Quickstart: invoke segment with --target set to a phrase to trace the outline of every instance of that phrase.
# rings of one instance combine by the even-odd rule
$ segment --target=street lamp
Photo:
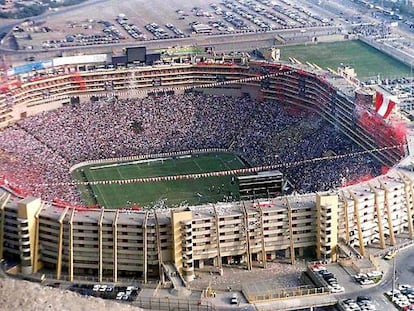
[[[396,257],[394,257],[393,260],[393,266],[392,283],[392,297],[394,297],[395,286],[396,284],[395,285],[396,279]]]

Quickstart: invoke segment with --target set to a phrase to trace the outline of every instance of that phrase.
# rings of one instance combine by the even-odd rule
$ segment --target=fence
[[[218,152],[230,152],[226,149],[214,148],[207,149],[199,149],[187,151],[182,151],[165,153],[153,154],[143,155],[124,157],[108,158],[106,159],[90,160],[78,163],[72,166],[69,170],[71,173],[75,170],[81,167],[92,164],[99,164],[115,162],[128,161],[133,161],[147,159],[152,159],[166,157],[177,156],[197,154],[205,153]]]
[[[411,67],[414,61],[414,57],[405,51],[401,49],[398,49],[390,45],[388,45],[386,41],[382,40],[371,39],[366,37],[360,36],[359,39],[360,40],[374,48],[400,61],[406,65],[410,67]]]
[[[216,311],[216,309],[210,302],[194,299],[183,299],[167,297],[137,297],[137,298],[132,304],[132,305],[147,309],[179,311],[179,310],[186,311]]]
[[[56,274],[48,272],[42,272],[36,273],[31,275],[35,278],[40,278],[43,274],[45,283],[56,283],[67,282],[72,283],[72,282],[81,284],[82,283],[86,284],[99,283],[103,284],[105,283],[110,284],[114,284],[113,277],[103,277],[100,283],[97,276],[87,275],[75,275],[73,280],[71,281],[68,275],[62,274],[60,279],[56,279]],[[154,290],[158,287],[159,281],[155,280],[145,283],[142,282],[142,279],[132,278],[118,277],[116,284],[120,286],[125,285],[132,285],[137,286],[140,288],[145,288],[154,289]]]
[[[189,298],[159,297],[142,297],[138,296],[134,301],[127,303],[145,309],[187,311],[217,311],[210,301],[203,301],[200,299]],[[143,284],[137,281],[137,279],[128,279],[126,278],[121,280],[115,285],[122,286],[122,284],[129,285],[137,285],[141,288],[154,288],[155,291],[159,290],[159,283]],[[43,284],[53,284],[68,281],[67,275],[62,276],[61,280],[56,280],[52,274],[41,274],[46,277]],[[86,276],[77,278],[76,283],[96,283],[96,279]],[[16,276],[23,279],[27,279],[31,281],[41,282],[39,273],[34,275],[30,275],[30,278],[20,276]],[[105,283],[113,284],[112,279]]]
[[[243,288],[242,292],[249,302],[250,303],[268,302],[273,301],[284,299],[295,299],[301,297],[306,297],[316,295],[326,295],[330,294],[330,289],[323,287],[312,287],[304,286],[302,287],[296,287],[276,290],[254,295],[250,294]]]

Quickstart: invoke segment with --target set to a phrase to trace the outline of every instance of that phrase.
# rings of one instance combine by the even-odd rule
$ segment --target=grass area
[[[88,187],[84,186],[79,187],[84,200],[89,206],[96,203],[107,208],[118,208],[127,207],[137,204],[143,207],[148,207],[165,203],[169,207],[185,202],[189,204],[199,204],[222,201],[232,194],[233,199],[238,199],[238,187],[232,180],[232,176],[214,177],[205,178],[141,183],[92,185]],[[209,172],[237,169],[246,167],[238,157],[230,153],[208,153],[139,163],[129,162],[121,162],[114,165],[103,164],[99,166],[95,165],[83,167],[74,172],[73,176],[75,180],[83,181],[124,180],[136,178],[156,177]]]
[[[376,78],[378,74],[383,78],[395,78],[411,75],[411,68],[397,60],[381,52],[358,40],[353,41],[349,41],[329,43],[324,43],[304,45],[286,46],[280,47],[282,60],[288,61],[289,57],[293,57],[304,63],[307,62],[314,63],[323,68],[329,67],[336,70],[340,64],[349,65],[353,66],[357,73],[357,77],[361,80],[366,80]]]

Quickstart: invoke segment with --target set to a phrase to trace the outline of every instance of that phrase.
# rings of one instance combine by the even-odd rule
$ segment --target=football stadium
[[[145,283],[151,278],[165,280],[174,270],[188,283],[194,279],[194,271],[207,265],[218,267],[234,261],[250,270],[255,262],[262,264],[281,256],[292,260],[307,255],[322,260],[336,261],[341,254],[340,245],[349,245],[364,257],[367,245],[376,243],[382,248],[395,243],[396,235],[404,232],[413,237],[413,164],[408,155],[407,132],[402,122],[387,118],[392,109],[381,102],[376,114],[373,106],[376,90],[366,89],[344,75],[304,65],[253,61],[242,54],[228,58],[205,54],[187,61],[173,60],[169,65],[123,66],[113,62],[108,54],[62,57],[12,68],[2,82],[0,98],[0,175],[2,179],[0,198],[0,255],[5,258],[13,258],[20,263],[21,273],[31,275],[52,271],[54,278],[74,281],[87,274],[98,281],[111,279],[114,283],[123,277],[141,278]]]

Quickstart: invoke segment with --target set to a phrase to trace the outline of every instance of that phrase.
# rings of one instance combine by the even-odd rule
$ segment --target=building
[[[209,265],[219,267],[227,263],[237,263],[251,270],[253,262],[260,261],[265,268],[267,261],[279,256],[288,257],[293,263],[297,257],[313,252],[320,260],[337,260],[337,244],[342,240],[354,247],[364,256],[366,246],[378,240],[383,248],[386,242],[394,244],[396,233],[407,232],[413,238],[413,164],[406,158],[407,163],[398,165],[387,174],[362,183],[330,192],[264,199],[253,199],[232,203],[220,203],[167,211],[145,211],[97,209],[85,210],[57,206],[39,199],[20,197],[5,185],[0,195],[0,256],[19,259],[22,273],[33,273],[42,268],[52,269],[57,279],[76,280],[78,276],[88,274],[100,281],[109,277],[115,282],[121,277],[141,277],[145,282],[152,277],[164,279],[165,265],[172,265],[188,282],[194,278],[194,269]],[[87,66],[74,64],[43,69],[37,72],[13,77],[2,86],[3,92],[0,96],[0,125],[5,126],[26,116],[57,108],[74,100],[81,104],[93,96],[141,97],[162,92],[183,92],[190,87],[201,91],[215,89],[226,94],[246,94],[262,99],[276,98],[286,105],[314,111],[366,149],[378,148],[403,144],[402,138],[395,135],[387,124],[379,124],[367,117],[363,121],[355,105],[355,88],[341,77],[318,71],[281,64],[255,63],[241,64],[213,61],[159,66],[110,69],[103,68],[88,70]],[[372,155],[389,167],[400,161],[405,155],[405,148],[389,148]],[[105,87],[108,80],[112,81],[111,91]],[[156,77],[161,83],[155,87],[152,82]],[[217,78],[225,75],[226,81]]]

